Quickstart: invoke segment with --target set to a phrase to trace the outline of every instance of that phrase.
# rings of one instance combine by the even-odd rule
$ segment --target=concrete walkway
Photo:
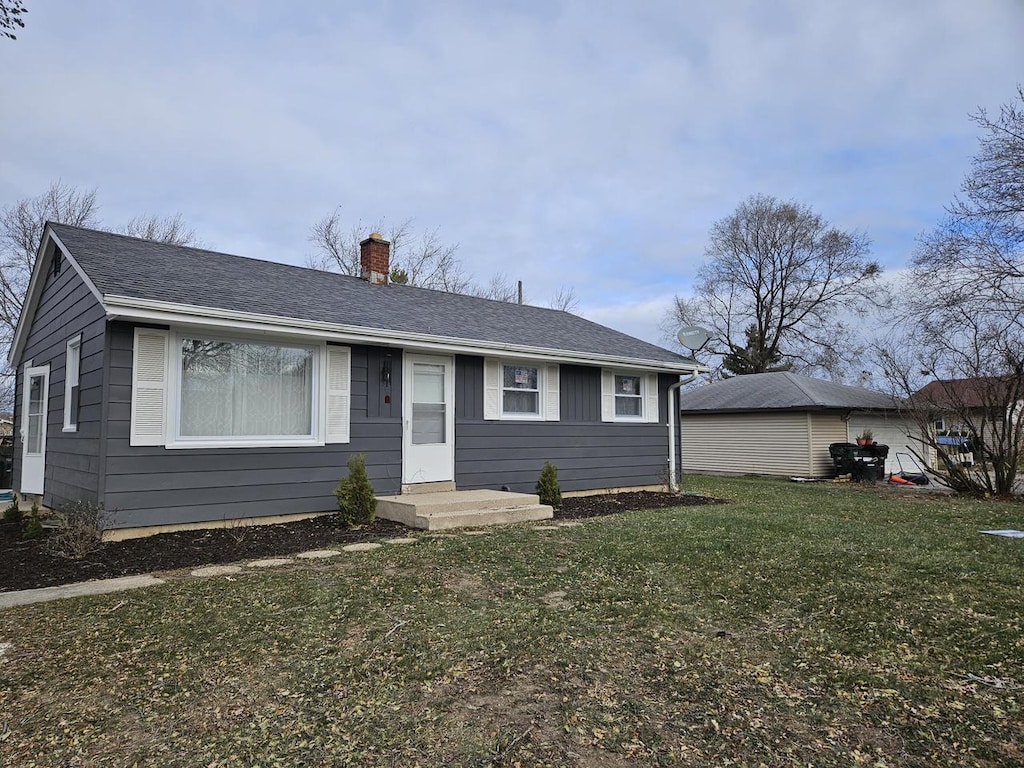
[[[0,592],[0,609],[81,596],[104,594],[165,584],[166,580],[150,574],[139,575],[89,581],[35,589],[6,592]],[[201,578],[239,574],[248,570],[258,570],[335,557],[349,552],[364,552],[380,549],[385,545],[398,546],[416,543],[418,538],[405,537],[384,540],[383,544],[371,542],[361,542],[344,546],[340,549],[313,550],[288,556],[250,561],[242,564],[232,564],[197,567],[186,572],[188,577]],[[545,531],[580,526],[581,521],[562,521],[555,524],[530,526],[530,530]],[[487,530],[467,530],[444,534],[426,534],[426,538],[456,537],[461,534],[473,536],[486,535]]]
[[[90,581],[35,589],[0,593],[0,609],[79,596],[103,594],[134,589],[163,584],[164,580],[148,574]]]

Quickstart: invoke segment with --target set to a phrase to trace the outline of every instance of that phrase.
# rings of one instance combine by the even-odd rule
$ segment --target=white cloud
[[[0,45],[0,98],[17,120],[3,120],[0,204],[40,192],[55,177],[86,187],[98,186],[105,220],[115,224],[141,212],[183,213],[209,247],[302,264],[309,225],[338,206],[351,221],[413,218],[461,246],[460,256],[480,279],[498,271],[524,281],[530,299],[542,304],[562,283],[573,283],[588,316],[656,340],[655,299],[686,288],[700,262],[707,230],[749,194],[762,192],[805,202],[838,226],[865,230],[886,267],[902,266],[919,231],[931,227],[959,184],[977,140],[968,112],[1011,100],[1024,60],[1019,38],[1024,6],[997,2],[728,3],[716,4],[568,2],[511,4],[447,3],[181,3],[173,7],[56,1],[35,7],[19,40]]]

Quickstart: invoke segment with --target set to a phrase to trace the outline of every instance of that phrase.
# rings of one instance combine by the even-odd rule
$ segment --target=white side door
[[[20,492],[26,494],[42,494],[44,485],[48,398],[49,365],[40,367],[27,368],[25,372],[21,426],[23,449]]]
[[[451,357],[405,354],[403,370],[403,484],[454,481],[454,361]]]

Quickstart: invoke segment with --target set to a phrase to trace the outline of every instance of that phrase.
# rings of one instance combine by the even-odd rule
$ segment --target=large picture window
[[[502,411],[504,415],[528,417],[540,417],[540,373],[538,367],[519,364],[503,364],[502,398]]]
[[[279,438],[283,440],[315,439],[314,404],[316,400],[316,350],[311,347],[262,341],[219,340],[185,336],[180,339],[180,383],[178,435],[181,440],[222,440],[262,438]]]

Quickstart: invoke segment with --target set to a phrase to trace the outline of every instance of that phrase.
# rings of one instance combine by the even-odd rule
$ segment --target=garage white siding
[[[911,439],[908,435],[918,434],[919,430],[912,420],[904,419],[897,414],[873,413],[852,413],[849,419],[847,436],[848,442],[855,442],[856,437],[868,428],[872,429],[874,442],[890,446],[890,456],[896,451],[907,452],[906,445],[920,446],[919,441]]]
[[[834,477],[834,466],[829,449],[831,443],[848,442],[847,432],[848,426],[840,413],[819,413],[810,415],[811,425],[811,433],[809,443],[811,447],[812,475],[816,477]]]
[[[703,415],[682,414],[681,419],[681,452],[683,472],[758,474],[787,476],[794,475],[806,476],[814,473],[809,448],[809,436],[812,429],[810,414],[803,412],[779,413],[713,414]]]

